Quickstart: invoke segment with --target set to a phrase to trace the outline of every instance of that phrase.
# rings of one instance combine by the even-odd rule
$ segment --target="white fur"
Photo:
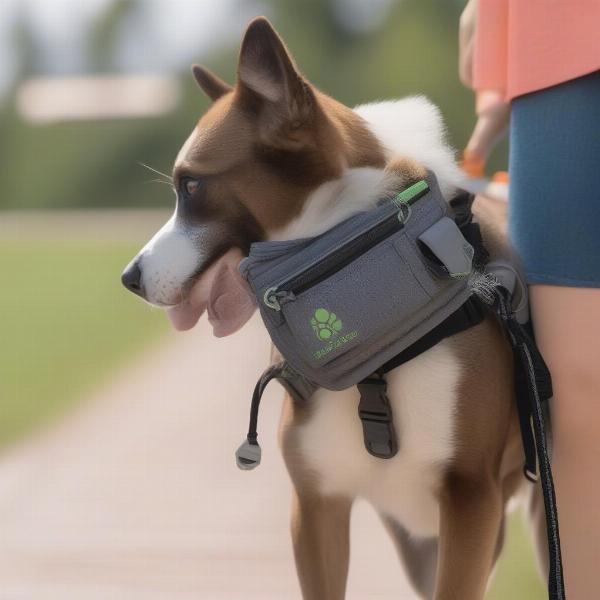
[[[387,157],[404,156],[411,158],[422,164],[435,173],[443,195],[448,200],[456,186],[460,184],[464,178],[454,159],[454,153],[451,147],[447,144],[445,128],[439,109],[424,96],[413,96],[397,100],[371,103],[358,106],[354,109],[367,123],[372,132],[386,150]]]
[[[392,176],[380,169],[365,167],[345,170],[341,178],[325,183],[312,192],[301,214],[283,229],[271,233],[269,238],[275,240],[302,238],[307,235],[319,235],[353,214],[374,206],[377,200],[394,191]]]
[[[364,448],[361,425],[357,415],[358,391],[354,388],[339,392],[320,390],[315,396],[313,414],[300,431],[300,452],[316,475],[322,493],[366,498],[380,513],[393,517],[415,536],[437,536],[439,525],[439,511],[436,496],[441,470],[453,458],[456,398],[456,386],[460,376],[460,363],[445,341],[388,374],[388,394],[392,405],[400,449],[394,459],[384,460],[371,457]],[[445,141],[443,124],[438,109],[421,96],[403,100],[365,105],[356,109],[385,147],[389,157],[404,156],[416,160],[435,172],[445,197],[449,197],[460,178],[451,150]],[[283,230],[276,233],[277,240],[320,234],[347,217],[370,206],[389,191],[390,181],[382,169],[346,169],[341,179],[324,184],[311,194],[301,215]]]
[[[189,231],[178,226],[174,214],[146,245],[139,254],[137,258],[142,275],[141,283],[145,291],[147,301],[160,306],[177,304],[181,299],[182,286],[195,271],[202,258],[202,254],[198,249],[202,245],[196,242],[199,233],[196,227],[193,239]]]

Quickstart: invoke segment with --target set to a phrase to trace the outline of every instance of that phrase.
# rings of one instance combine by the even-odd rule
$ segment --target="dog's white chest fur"
[[[456,402],[456,388],[460,373],[460,366],[447,342],[442,342],[422,355],[396,369],[388,375],[388,393],[394,414],[394,422],[400,445],[399,453],[391,459],[379,459],[368,454],[363,443],[362,427],[357,413],[358,391],[354,388],[338,392],[319,390],[313,400],[310,420],[300,429],[300,452],[312,471],[317,475],[320,492],[327,495],[342,495],[366,498],[380,513],[393,517],[414,535],[421,536],[437,535],[439,521],[436,495],[441,469],[453,456],[454,413]]]

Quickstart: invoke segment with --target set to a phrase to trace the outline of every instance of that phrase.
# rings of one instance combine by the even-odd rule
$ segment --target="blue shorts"
[[[512,103],[510,143],[510,186],[509,229],[511,238],[523,261],[528,283],[576,287],[600,287],[600,70],[591,74],[553,87],[516,98]]]

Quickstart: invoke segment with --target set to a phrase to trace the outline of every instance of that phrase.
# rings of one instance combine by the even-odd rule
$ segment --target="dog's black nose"
[[[143,296],[143,288],[141,282],[142,274],[137,261],[134,261],[128,265],[122,274],[121,281],[126,288],[132,292],[140,296]]]

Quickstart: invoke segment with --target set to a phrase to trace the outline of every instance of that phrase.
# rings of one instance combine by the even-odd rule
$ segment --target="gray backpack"
[[[333,390],[341,390],[357,383],[372,373],[384,363],[419,339],[464,304],[471,294],[467,279],[472,269],[473,249],[448,213],[450,208],[441,194],[434,176],[430,175],[426,181],[420,181],[392,198],[383,200],[373,209],[357,214],[317,237],[288,241],[268,241],[253,244],[240,269],[256,296],[263,321],[275,345],[292,368],[317,385]]]

